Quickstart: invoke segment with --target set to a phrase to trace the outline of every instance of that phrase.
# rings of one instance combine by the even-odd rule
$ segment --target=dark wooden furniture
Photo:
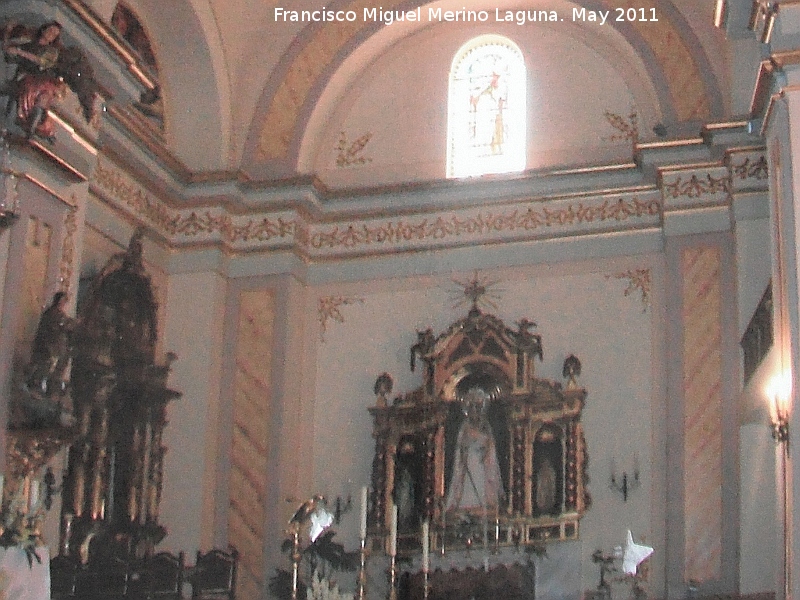
[[[168,552],[160,552],[141,561],[140,567],[136,575],[137,581],[133,587],[133,596],[138,599],[145,600],[180,600],[186,572],[185,561],[185,555],[182,551],[178,555]]]
[[[235,547],[228,551],[213,549],[206,553],[202,553],[198,551],[195,564],[190,579],[192,590],[192,598],[200,600],[235,600],[236,579],[239,555]]]
[[[59,555],[50,560],[51,596],[51,600],[62,600],[75,597],[78,574],[80,567],[79,562],[74,557]]]

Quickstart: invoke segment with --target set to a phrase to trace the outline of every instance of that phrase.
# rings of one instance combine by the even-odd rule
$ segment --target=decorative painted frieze
[[[570,233],[577,234],[623,229],[658,224],[662,206],[655,192],[647,194],[628,194],[578,200],[566,199],[544,202],[530,200],[510,207],[494,209],[476,208],[438,213],[430,215],[392,219],[378,218],[333,225],[319,225],[310,227],[308,245],[311,252],[322,254],[360,249],[367,251],[421,249],[444,244],[459,245],[541,238]]]
[[[722,205],[728,203],[730,191],[730,181],[728,169],[723,166],[713,166],[700,169],[663,172],[661,185],[664,201],[664,211],[679,209],[700,208],[700,207]]]
[[[337,210],[337,204],[312,188],[289,188],[280,191],[280,200],[270,200],[273,190],[249,189],[230,181],[226,197],[210,205],[181,207],[182,199],[169,199],[147,188],[105,156],[100,156],[91,181],[92,192],[131,218],[153,228],[175,246],[216,245],[233,252],[266,252],[289,249],[308,261],[357,256],[423,251],[435,248],[474,246],[624,232],[663,227],[665,214],[674,211],[691,215],[691,211],[730,206],[736,191],[767,190],[767,166],[763,148],[750,147],[729,149],[723,162],[664,167],[658,171],[658,185],[579,193],[552,193],[546,197],[516,192],[504,199],[502,186],[496,188],[499,196],[483,203],[472,197],[460,206],[451,202],[437,208],[438,189],[401,191],[418,197],[413,205],[394,212],[392,195],[362,193],[365,211]],[[575,185],[580,189],[580,175],[575,175]],[[541,187],[538,180],[531,180],[531,187]],[[447,188],[441,197],[449,197],[453,192]],[[348,209],[357,198],[347,202]]]
[[[727,161],[731,176],[732,191],[738,191],[759,189],[766,190],[768,186],[769,167],[765,148],[746,149],[729,153]]]

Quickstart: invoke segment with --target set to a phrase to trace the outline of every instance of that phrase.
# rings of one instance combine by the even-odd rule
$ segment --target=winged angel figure
[[[99,89],[91,66],[82,51],[76,47],[64,47],[61,42],[62,25],[53,20],[35,28],[9,22],[3,29],[2,47],[4,58],[12,74],[1,84],[0,95],[7,96],[6,113],[6,124],[11,120],[21,127],[28,139],[37,136],[53,143],[56,125],[47,110],[65,96],[68,89],[76,94],[87,122],[91,121],[95,113],[95,102]]]

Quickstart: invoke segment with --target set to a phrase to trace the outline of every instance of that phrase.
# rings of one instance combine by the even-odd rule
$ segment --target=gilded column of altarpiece
[[[434,546],[463,547],[473,544],[532,545],[552,540],[577,539],[580,519],[591,503],[587,487],[587,455],[581,420],[586,393],[571,376],[566,385],[534,376],[534,361],[542,357],[542,337],[531,331],[536,324],[523,318],[512,330],[501,320],[474,307],[437,337],[430,329],[418,332],[418,341],[411,349],[411,366],[424,368],[422,387],[387,402],[384,393],[370,410],[373,417],[375,446],[369,531],[379,540],[389,530],[393,505],[398,506],[398,553],[413,552],[420,547],[420,522],[430,520]]]

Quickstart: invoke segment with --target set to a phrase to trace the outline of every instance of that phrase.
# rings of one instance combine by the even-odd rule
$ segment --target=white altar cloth
[[[37,547],[36,554],[40,557],[40,562],[33,558],[32,564],[29,564],[25,551],[16,547],[0,548],[0,596],[6,600],[50,600],[50,583],[49,550],[46,546]]]

